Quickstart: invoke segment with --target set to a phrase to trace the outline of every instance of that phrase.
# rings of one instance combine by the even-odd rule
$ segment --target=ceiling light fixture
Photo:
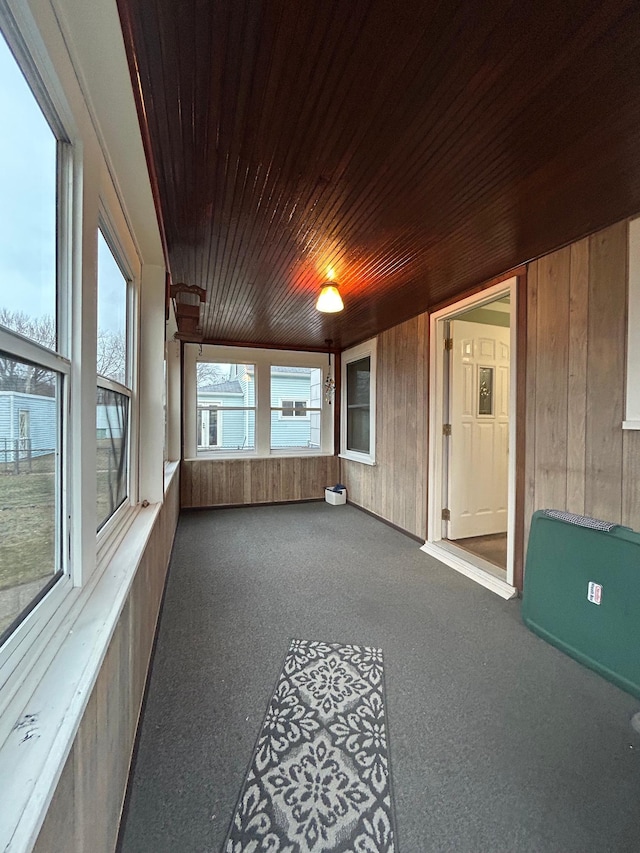
[[[323,285],[315,306],[318,311],[325,313],[335,313],[343,310],[344,305],[338,289],[335,283],[328,282]]]
[[[323,285],[315,306],[318,311],[326,313],[335,313],[343,310],[344,305],[338,289],[337,283],[334,282],[335,274],[333,267],[327,267],[327,280]]]
[[[323,285],[315,306],[318,311],[325,313],[336,313],[344,309],[344,305],[339,292],[338,286],[335,282],[335,271],[333,267],[329,266],[326,272],[327,280]]]

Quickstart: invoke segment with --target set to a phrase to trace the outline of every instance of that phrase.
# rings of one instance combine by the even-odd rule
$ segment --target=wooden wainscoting
[[[232,460],[210,459],[184,460],[181,470],[181,508],[195,508],[295,501],[324,498],[324,487],[339,482],[339,459],[335,456],[310,456],[306,457],[277,457],[261,459]]]
[[[169,559],[179,513],[179,476],[176,472],[165,496],[165,501],[157,518],[93,690],[45,820],[34,848],[35,853],[114,853],[134,742]]]
[[[527,539],[531,515],[538,508],[558,508],[640,528],[640,432],[621,430],[624,416],[628,232],[624,221],[531,263],[528,272],[528,302],[526,464],[525,518]]]
[[[377,358],[376,465],[372,466],[341,459],[341,478],[347,489],[348,500],[423,540],[426,536],[428,465],[428,337],[429,319],[427,314],[422,314],[383,333],[378,337]]]

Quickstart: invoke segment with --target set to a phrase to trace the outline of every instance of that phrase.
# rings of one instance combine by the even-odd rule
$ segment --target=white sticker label
[[[602,585],[598,584],[594,582],[589,582],[588,587],[588,594],[587,596],[589,601],[600,606],[602,597]]]

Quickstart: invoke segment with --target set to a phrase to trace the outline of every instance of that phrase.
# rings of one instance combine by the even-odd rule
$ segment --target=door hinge
[[[450,509],[448,508],[443,508],[442,510],[441,517],[443,521],[450,521]]]
[[[449,338],[445,338],[444,342],[444,346],[445,350],[452,350],[453,348],[453,338],[451,337]]]
[[[451,436],[452,432],[451,424],[443,424],[443,435],[446,436]]]

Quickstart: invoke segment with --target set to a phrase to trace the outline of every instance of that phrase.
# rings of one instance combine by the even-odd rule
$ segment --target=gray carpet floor
[[[205,511],[181,515],[120,844],[121,853],[216,853],[220,850],[290,637],[380,646],[384,650],[390,753],[400,853],[451,851],[458,853],[638,853],[640,849],[640,736],[629,723],[640,703],[529,632],[521,623],[519,602],[503,600],[421,552],[416,542],[352,507],[311,504]]]

